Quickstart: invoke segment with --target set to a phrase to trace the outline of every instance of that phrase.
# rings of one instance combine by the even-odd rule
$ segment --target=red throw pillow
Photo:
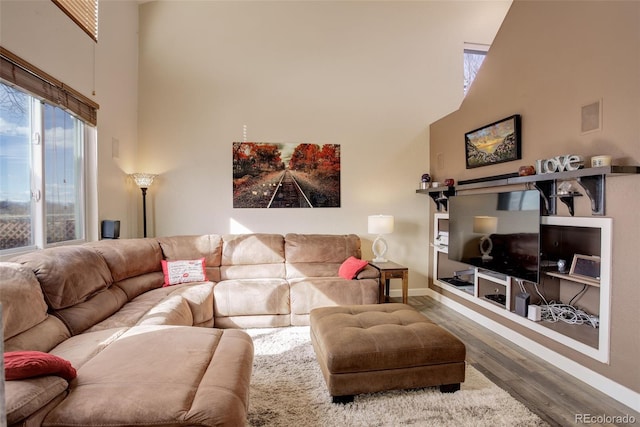
[[[339,276],[344,278],[348,280],[352,280],[355,276],[367,266],[368,262],[354,257],[350,255],[341,265],[338,272]]]
[[[162,267],[164,275],[164,282],[163,287],[184,283],[207,281],[205,266],[205,258],[194,260],[180,260],[170,261],[162,260]]]
[[[59,376],[67,380],[71,380],[77,376],[76,370],[69,361],[51,354],[38,351],[16,351],[12,352],[5,352],[4,356],[5,376],[6,380],[16,380],[40,376],[49,375]]]

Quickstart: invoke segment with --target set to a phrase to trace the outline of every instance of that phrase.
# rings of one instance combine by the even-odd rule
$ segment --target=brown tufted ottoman
[[[431,321],[409,305],[393,303],[388,304],[357,305],[324,307],[313,309],[310,314],[311,340],[333,402],[347,403],[353,400],[353,395],[395,389],[404,389],[439,386],[442,392],[454,392],[460,389],[460,384],[465,378],[465,346],[460,340]]]

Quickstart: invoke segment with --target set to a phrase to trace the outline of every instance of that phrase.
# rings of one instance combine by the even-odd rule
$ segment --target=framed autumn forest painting
[[[340,144],[281,143],[246,142],[233,142],[233,208],[301,208],[340,207]]]

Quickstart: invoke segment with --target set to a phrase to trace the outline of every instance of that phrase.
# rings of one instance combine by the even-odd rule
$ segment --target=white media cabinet
[[[607,177],[634,174],[640,174],[640,166],[618,166],[614,165],[560,172],[520,176],[516,173],[461,182],[455,187],[439,187],[416,190],[416,193],[429,195],[435,203],[437,212],[434,216],[433,267],[433,285],[472,303],[460,308],[472,313],[478,311],[472,307],[481,307],[558,343],[603,363],[609,363],[610,337],[611,265],[612,239],[612,219],[605,217],[605,181]],[[555,300],[567,303],[585,287],[585,292],[576,300],[575,305],[598,318],[599,328],[588,325],[572,325],[560,322],[533,321],[515,313],[515,295],[521,290],[518,281],[508,276],[494,273],[449,260],[446,247],[443,243],[442,232],[448,230],[448,198],[462,192],[488,189],[492,187],[523,187],[538,189],[543,200],[540,238],[541,260],[539,289],[547,301]],[[557,272],[556,264],[548,262],[562,258],[570,265],[574,254],[600,256],[601,277],[598,283],[588,280],[581,281]],[[592,217],[574,217],[574,198],[583,195],[579,192],[565,193],[560,191],[559,184],[564,181],[575,181],[590,201]],[[466,269],[471,269],[472,273],[469,286],[456,286],[444,280]],[[531,297],[531,303],[540,304],[537,291],[532,283],[522,282]],[[563,202],[571,217],[557,216],[558,201]],[[504,301],[496,302],[485,297],[491,294],[505,295]]]
[[[433,284],[474,304],[501,316],[605,364],[609,361],[611,277],[612,219],[602,217],[541,217],[541,247],[544,255],[546,247],[554,248],[559,253],[564,253],[566,258],[574,253],[597,255],[601,258],[599,286],[588,280],[583,281],[558,273],[554,264],[541,268],[539,284],[523,282],[527,292],[531,295],[532,303],[540,304],[535,285],[548,301],[568,300],[586,287],[585,293],[576,303],[589,313],[598,316],[599,328],[587,324],[573,325],[562,322],[533,321],[515,313],[515,295],[521,291],[515,279],[505,275],[484,270],[448,259],[445,235],[448,230],[448,213],[435,213],[434,217],[433,268]],[[456,276],[455,272],[466,271],[469,278],[467,286],[456,286],[444,280]],[[504,304],[485,298],[492,294],[501,294],[505,296]]]
[[[436,207],[432,248],[433,271],[430,277],[430,296],[536,355],[548,361],[564,371],[638,411],[640,394],[591,369],[581,359],[590,359],[596,363],[610,364],[612,252],[612,235],[613,219],[606,217],[605,180],[611,177],[640,173],[640,166],[615,166],[609,166],[527,176],[504,175],[461,182],[455,187],[440,187],[416,190],[416,193],[430,196]],[[586,283],[587,292],[573,304],[583,306],[592,314],[599,316],[599,327],[559,323],[535,322],[514,312],[514,294],[519,292],[519,286],[511,277],[490,275],[482,271],[474,276],[470,286],[459,288],[441,279],[453,276],[453,272],[473,267],[448,260],[447,249],[437,234],[448,226],[448,198],[461,192],[480,190],[485,192],[491,187],[506,187],[510,189],[523,189],[537,188],[543,199],[541,222],[541,251],[556,251],[556,242],[563,258],[570,266],[572,254],[599,255],[601,259],[601,277],[598,284]],[[586,285],[552,271],[558,267],[543,263],[540,279],[547,297],[567,302]],[[591,217],[574,217],[574,198],[586,195],[591,205]],[[502,305],[483,298],[485,293],[498,289],[509,295]],[[564,181],[574,181],[581,189],[568,194],[561,191],[560,184]],[[565,205],[571,217],[556,216],[561,203]],[[526,291],[532,295],[532,304],[537,303],[529,283]]]

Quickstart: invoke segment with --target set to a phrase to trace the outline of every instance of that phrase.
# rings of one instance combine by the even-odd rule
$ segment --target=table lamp
[[[394,228],[394,217],[390,215],[370,215],[368,218],[368,233],[377,235],[377,236],[372,245],[372,250],[375,256],[373,260],[375,262],[387,262],[384,256],[388,248],[386,241],[381,237],[383,235],[392,233]]]

